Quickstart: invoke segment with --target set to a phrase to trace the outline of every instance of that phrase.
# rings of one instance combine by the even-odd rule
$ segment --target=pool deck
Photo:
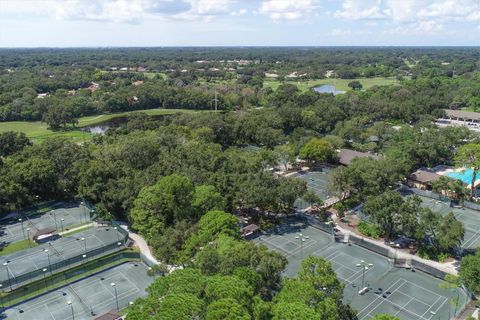
[[[461,173],[468,170],[471,170],[471,168],[459,168],[451,167],[443,165],[439,165],[432,169],[439,175],[444,176],[452,179],[459,180],[467,184],[467,188],[471,189],[471,183],[464,180],[465,179],[450,176],[450,174],[459,173]],[[480,174],[476,179],[474,186],[475,188],[479,186],[480,184]]]

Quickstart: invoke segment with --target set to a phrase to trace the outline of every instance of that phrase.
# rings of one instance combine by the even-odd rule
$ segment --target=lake
[[[335,87],[336,86],[324,84],[326,85],[322,85],[314,87],[313,90],[320,93],[330,93],[336,95],[345,93],[345,91],[338,90],[337,91]]]

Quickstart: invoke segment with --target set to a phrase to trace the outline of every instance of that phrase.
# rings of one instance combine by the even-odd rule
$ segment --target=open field
[[[289,219],[287,222],[273,230],[258,237],[255,241],[281,253],[286,256],[289,262],[284,274],[289,277],[295,277],[300,268],[301,261],[309,255],[320,256],[331,262],[338,277],[345,285],[344,292],[344,302],[349,304],[358,311],[358,319],[362,320],[371,319],[375,314],[384,313],[394,315],[403,320],[449,320],[456,310],[456,316],[469,299],[461,289],[442,290],[439,285],[442,281],[418,270],[410,270],[399,268],[394,268],[390,259],[359,246],[334,241],[332,235],[316,228],[301,220]],[[455,308],[450,305],[450,301],[458,295],[459,301],[459,307]],[[363,261],[370,265],[364,272],[357,266]],[[369,288],[362,296],[357,292],[364,288]]]
[[[142,110],[137,110],[125,112],[104,114],[91,116],[82,117],[78,119],[78,127],[82,127],[89,126],[101,123],[113,119],[127,116],[132,113],[136,112],[140,112],[145,113],[151,116],[168,115],[179,113],[192,113],[199,112],[195,110],[181,109],[146,109]]]
[[[66,137],[72,138],[76,142],[88,141],[94,136],[87,132],[82,132],[81,130],[59,131],[53,131],[49,129],[47,124],[39,121],[34,121],[30,122],[24,121],[12,121],[10,122],[0,122],[0,133],[9,131],[22,132],[26,134],[33,142],[38,143],[43,141],[48,138],[61,136]]]
[[[78,127],[74,129],[66,131],[53,131],[49,129],[47,124],[39,121],[34,121],[30,122],[26,121],[22,121],[0,122],[0,133],[10,131],[23,132],[36,143],[41,142],[46,139],[52,137],[62,136],[71,138],[76,142],[89,141],[93,136],[93,134],[78,129],[83,127],[93,125],[116,118],[124,117],[133,112],[143,112],[149,115],[155,116],[158,115],[166,115],[178,113],[187,113],[198,112],[193,110],[177,109],[147,109],[145,110],[138,110],[126,112],[99,115],[82,117],[78,119]]]
[[[382,77],[376,77],[372,78],[368,78],[346,79],[336,79],[335,82],[337,90],[346,91],[351,90],[347,85],[352,81],[358,81],[362,84],[364,89],[368,89],[369,88],[376,85],[387,85],[398,84],[398,81],[393,77],[386,78]],[[332,85],[334,84],[334,79],[328,78],[329,79],[303,80],[290,80],[284,81],[284,83],[293,84],[298,86],[301,91],[306,91],[316,86],[323,85],[327,84]],[[264,87],[270,87],[275,91],[282,82],[275,80],[264,80]]]
[[[143,74],[146,78],[151,79],[158,75],[164,79],[167,79],[168,75],[162,72],[144,72],[128,71],[124,71],[114,70],[110,71],[102,70],[100,71],[102,74],[113,73],[136,73]]]

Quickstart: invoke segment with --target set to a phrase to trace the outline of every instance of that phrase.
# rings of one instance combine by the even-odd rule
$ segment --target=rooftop
[[[444,109],[444,110],[447,115],[447,117],[451,117],[469,119],[476,120],[480,120],[480,113],[476,112],[466,111],[458,110]]]
[[[437,174],[434,170],[426,168],[421,168],[416,171],[408,176],[407,178],[411,180],[417,181],[423,183],[428,183],[440,179],[441,175]]]

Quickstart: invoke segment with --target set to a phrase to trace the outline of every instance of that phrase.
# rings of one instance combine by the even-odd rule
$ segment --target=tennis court
[[[37,231],[49,227],[53,227],[59,232],[67,229],[72,226],[90,221],[89,209],[84,206],[77,203],[70,203],[60,202],[53,205],[48,209],[34,209],[11,215],[8,219],[1,220],[0,233],[0,245],[11,243],[23,240]]]
[[[467,249],[474,249],[480,247],[480,232],[479,228],[480,224],[480,212],[465,207],[461,208],[457,207],[450,207],[450,201],[443,201],[422,196],[418,195],[418,196],[422,201],[422,206],[430,209],[443,215],[445,215],[450,212],[453,212],[456,218],[463,223],[465,230],[465,235],[464,240],[462,243],[462,248]]]
[[[463,291],[459,290],[446,291],[439,288],[440,280],[420,271],[416,271],[394,268],[392,261],[383,256],[356,245],[333,241],[333,235],[303,223],[294,224],[291,220],[279,228],[282,232],[276,232],[267,233],[254,240],[285,255],[289,262],[284,272],[285,276],[294,277],[300,269],[301,260],[309,255],[321,256],[330,261],[339,279],[345,284],[344,295],[344,301],[352,305],[359,313],[359,320],[368,319],[379,313],[396,314],[400,319],[409,320],[418,319],[422,320],[449,319],[448,313],[451,297],[459,295],[461,307],[465,305],[467,297]],[[296,239],[299,233],[309,236],[303,247],[303,254],[298,253],[300,240]],[[369,287],[368,291],[362,295],[357,294],[363,287]],[[454,308],[450,307],[453,316]],[[364,271],[364,265],[369,266]]]
[[[324,201],[333,195],[327,189],[327,184],[328,176],[332,169],[328,168],[322,168],[321,170],[313,171],[306,171],[298,172],[295,176],[300,179],[306,181],[308,189],[314,191],[317,196],[318,196]],[[297,199],[294,205],[299,208],[305,208],[309,206],[305,201],[301,199]]]
[[[0,281],[4,288],[12,286],[16,286],[31,280],[36,277],[42,276],[44,272],[48,275],[66,266],[65,261],[70,261],[76,257],[78,261],[85,260],[104,252],[102,248],[114,246],[119,243],[118,247],[122,247],[124,237],[121,233],[113,228],[105,228],[91,228],[85,231],[80,232],[65,238],[60,238],[54,241],[24,250],[0,257],[0,267],[5,270],[0,270]],[[87,256],[83,257],[84,253]]]
[[[24,302],[14,307],[8,308],[3,314],[9,319],[14,319],[59,320],[76,319],[92,319],[113,309],[117,310],[127,307],[131,301],[146,295],[145,289],[153,282],[153,277],[147,275],[147,266],[142,263],[136,263],[130,262],[115,267],[66,286],[32,300]],[[71,304],[67,304],[70,300]]]

